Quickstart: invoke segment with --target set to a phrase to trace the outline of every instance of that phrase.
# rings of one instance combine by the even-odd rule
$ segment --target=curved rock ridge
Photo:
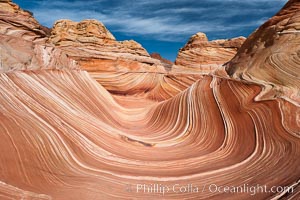
[[[122,96],[134,95],[138,98],[143,98],[156,101],[163,101],[171,98],[175,96],[189,87],[199,79],[203,76],[200,74],[192,74],[169,73],[171,74],[152,72],[138,72],[109,72],[93,73],[89,72],[92,78],[96,80],[103,86],[111,93],[115,95]]]
[[[251,199],[266,199],[277,198],[286,194],[281,192],[275,193],[259,192],[253,196],[245,191],[236,194],[212,192],[207,189],[202,190],[203,186],[213,184],[220,186],[239,186],[245,184],[251,185],[286,186],[296,187],[300,176],[300,134],[300,125],[295,118],[291,118],[289,110],[300,113],[300,108],[282,99],[258,102],[253,100],[261,90],[259,86],[208,76],[202,78],[185,91],[171,99],[160,103],[150,103],[135,107],[136,101],[123,102],[122,106],[113,99],[111,95],[85,72],[79,71],[62,71],[45,70],[41,71],[4,73],[0,74],[0,100],[1,104],[0,125],[1,138],[0,143],[0,158],[1,172],[0,177],[7,185],[0,185],[0,194],[6,197],[13,193],[36,194],[44,194],[41,196],[35,195],[36,199],[105,199]],[[136,189],[141,184],[160,184],[172,188],[163,195],[157,192],[143,192]],[[198,188],[199,192],[179,192],[172,190],[173,186],[187,186],[189,183]]]
[[[230,39],[224,40],[226,39],[209,41],[207,37],[204,33],[199,32],[191,37],[185,46],[181,48],[177,56],[175,63],[177,65],[182,66],[196,70],[202,73],[209,73],[213,71],[218,67],[231,60],[245,40],[245,38],[241,37]]]
[[[265,23],[248,38],[240,49],[235,57],[227,64],[226,69],[227,73],[232,77],[236,79],[249,81],[265,85],[265,91],[261,95],[261,99],[275,98],[279,96],[287,99],[299,105],[300,99],[300,57],[299,59],[300,51],[300,1],[294,0],[290,0],[284,7],[284,8],[273,17]]]

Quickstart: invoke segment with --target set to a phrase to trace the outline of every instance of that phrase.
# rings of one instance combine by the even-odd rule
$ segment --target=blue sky
[[[16,0],[12,0],[24,9],[32,11],[36,19],[43,25],[51,28],[55,21],[59,19],[70,19],[76,21],[80,21],[84,19],[96,19],[104,23],[107,28],[113,33],[117,40],[133,39],[140,43],[146,48],[149,53],[154,52],[158,52],[164,57],[170,60],[174,61],[177,55],[178,50],[186,43],[190,36],[198,32],[205,32],[210,40],[217,39],[230,38],[240,36],[246,37],[265,21],[279,11],[288,0],[84,0]]]

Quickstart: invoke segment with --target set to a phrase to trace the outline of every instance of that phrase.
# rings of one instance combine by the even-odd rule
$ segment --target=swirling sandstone
[[[281,99],[263,102],[254,102],[253,98],[260,92],[260,87],[212,77],[204,77],[187,90],[174,98],[159,104],[150,104],[141,108],[126,108],[118,105],[107,91],[90,78],[86,72],[66,71],[46,71],[42,72],[16,72],[1,75],[1,130],[2,136],[0,148],[2,153],[0,157],[2,172],[1,178],[7,184],[25,190],[33,191],[37,194],[43,194],[55,199],[87,199],[156,198],[157,194],[124,190],[129,183],[133,186],[142,183],[151,184],[155,183],[168,185],[192,183],[200,187],[210,182],[219,185],[241,185],[245,183],[276,185],[291,185],[297,181],[300,175],[299,166],[300,145],[299,124],[284,111],[291,109],[299,113],[299,108]],[[243,199],[250,196],[246,192],[233,195],[207,192],[200,193],[176,193],[171,191],[165,194],[164,198],[177,199],[188,198],[207,199]],[[281,194],[258,193],[254,198],[263,199]]]
[[[239,68],[232,68],[234,62],[259,58],[252,49],[254,57],[249,57],[247,53],[240,53],[253,42],[253,35],[246,42],[237,55],[227,66],[227,72],[236,79],[229,78],[222,67],[209,75],[202,75],[195,70],[182,67],[166,71],[161,61],[150,57],[142,47],[134,42],[117,42],[102,23],[92,20],[73,22],[64,20],[56,23],[50,36],[34,37],[30,30],[15,27],[16,33],[24,45],[15,45],[20,40],[13,40],[12,32],[1,32],[1,49],[12,53],[1,58],[0,89],[0,199],[7,199],[155,199],[237,199],[300,199],[300,108],[298,99],[291,95],[298,87],[297,77],[292,76],[290,70],[297,71],[296,57],[277,56],[277,63],[281,70],[282,76],[275,76],[281,83],[261,78],[257,73],[242,81],[236,78]],[[209,189],[210,185],[239,187],[245,185],[251,187],[259,185],[268,187],[277,186],[293,188],[293,192],[282,191],[253,193],[249,191],[232,193],[228,192],[213,192]],[[1,30],[13,30],[15,25],[12,21],[6,22],[7,10],[18,7],[8,1],[1,1],[0,14]],[[285,93],[261,100],[262,91],[271,83],[278,87],[288,87],[291,93]],[[298,2],[291,0],[275,19],[280,20],[299,11]],[[53,54],[46,57],[52,61],[45,65],[45,55],[33,49],[41,47],[52,49]],[[25,55],[43,62],[17,60],[16,53]],[[278,47],[277,42],[282,45],[281,36],[269,44],[269,48]],[[285,27],[290,32],[284,32],[296,45],[298,38]],[[169,191],[154,190],[155,185],[169,187]],[[151,191],[136,188],[142,184],[152,187]],[[261,62],[263,71],[269,70],[268,62]],[[281,25],[297,24],[292,18]],[[282,46],[280,53],[293,51]],[[297,49],[290,40],[286,46]],[[179,191],[179,187],[188,188],[184,191]],[[263,49],[261,53],[270,52]],[[264,26],[268,31],[270,26]]]
[[[263,94],[261,94],[261,99],[266,99],[280,97],[286,98],[292,102],[299,105],[300,97],[300,78],[299,55],[300,47],[299,43],[300,37],[300,30],[299,26],[300,20],[300,2],[296,0],[291,0],[286,4],[282,10],[264,24],[247,39],[234,58],[226,67],[226,70],[229,75],[235,79],[244,80],[264,85],[265,89]]]

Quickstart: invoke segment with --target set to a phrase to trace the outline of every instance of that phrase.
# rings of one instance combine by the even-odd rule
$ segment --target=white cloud
[[[148,38],[165,41],[175,41],[185,39],[191,35],[199,31],[207,33],[224,32],[232,32],[239,31],[244,28],[255,27],[255,28],[261,24],[271,16],[265,17],[264,13],[275,10],[273,7],[254,10],[240,9],[234,9],[230,7],[217,7],[221,2],[225,2],[224,0],[210,0],[210,4],[215,3],[216,7],[203,7],[198,3],[196,8],[190,5],[194,1],[180,0],[170,0],[158,1],[150,0],[138,1],[131,4],[130,1],[120,1],[111,8],[106,0],[87,1],[83,2],[78,0],[72,2],[53,0],[55,1],[40,1],[35,9],[32,10],[36,18],[43,24],[51,27],[54,22],[59,19],[70,19],[76,21],[80,21],[84,19],[96,19],[103,22],[113,32],[121,32],[128,35],[140,36],[144,36]],[[242,14],[252,16],[254,18],[248,22],[235,20],[234,22],[229,21]],[[269,2],[272,0],[245,0],[241,3],[245,5],[255,5],[262,2]],[[273,0],[272,5],[282,4],[288,0]],[[184,3],[185,1],[187,6],[181,6],[175,7],[176,3]],[[240,0],[226,0],[226,2],[241,2]],[[161,6],[165,3],[165,7]]]

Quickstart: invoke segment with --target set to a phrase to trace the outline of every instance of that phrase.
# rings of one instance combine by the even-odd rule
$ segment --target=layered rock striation
[[[232,59],[245,40],[245,38],[241,37],[230,39],[208,41],[207,36],[203,33],[199,32],[191,37],[187,43],[178,53],[175,63],[177,65],[192,69],[202,73],[209,73],[213,71],[220,66]]]
[[[116,95],[136,95],[159,101],[168,99],[185,89],[196,81],[202,75],[197,75],[186,73],[176,77],[171,71],[173,64],[156,57],[151,57],[145,49],[138,43],[132,40],[126,41],[117,41],[111,33],[107,30],[103,24],[95,20],[85,20],[81,22],[75,22],[68,20],[58,20],[52,29],[51,35],[47,41],[54,45],[58,49],[67,54],[69,58],[73,59],[80,69],[86,70],[95,79],[109,91]],[[129,82],[132,84],[127,84]]]
[[[118,98],[123,105],[114,100],[110,93],[90,77],[87,72],[69,71],[44,71],[37,72],[32,71],[1,74],[0,79],[1,118],[0,123],[1,137],[0,144],[0,164],[2,171],[0,178],[5,184],[0,186],[0,194],[5,197],[20,196],[27,198],[45,199],[153,199],[182,199],[186,198],[203,199],[251,199],[253,195],[249,192],[231,193],[213,193],[208,189],[200,193],[204,184],[237,187],[247,183],[250,188],[259,185],[291,187],[296,192],[300,174],[299,167],[300,144],[299,125],[296,118],[291,116],[290,111],[300,114],[300,108],[282,99],[258,102],[252,101],[262,88],[258,86],[209,76],[201,78],[192,87],[173,98],[160,103],[150,103],[143,100],[143,105],[138,105],[141,100],[128,101]],[[141,183],[149,187],[154,184],[163,185],[170,188],[162,197],[160,193],[136,192]],[[254,199],[269,199],[287,195],[287,192],[257,192]],[[194,192],[177,192],[178,187],[186,187],[192,183]]]
[[[43,68],[44,69],[57,69],[70,68],[75,69],[76,65],[73,60],[69,59],[66,54],[53,46],[46,43],[47,38],[49,34],[49,29],[40,25],[33,17],[32,13],[23,10],[17,5],[9,1],[0,1],[0,61],[1,59],[0,68],[0,72],[5,72],[19,70],[35,70]]]
[[[264,85],[265,89],[260,98],[265,99],[280,97],[289,99],[291,101],[299,105],[300,97],[300,59],[299,57],[300,47],[299,43],[300,39],[300,2],[295,0],[290,0],[284,7],[284,8],[273,17],[266,22],[247,39],[234,58],[227,64],[226,68],[227,74],[236,79],[248,81]]]

